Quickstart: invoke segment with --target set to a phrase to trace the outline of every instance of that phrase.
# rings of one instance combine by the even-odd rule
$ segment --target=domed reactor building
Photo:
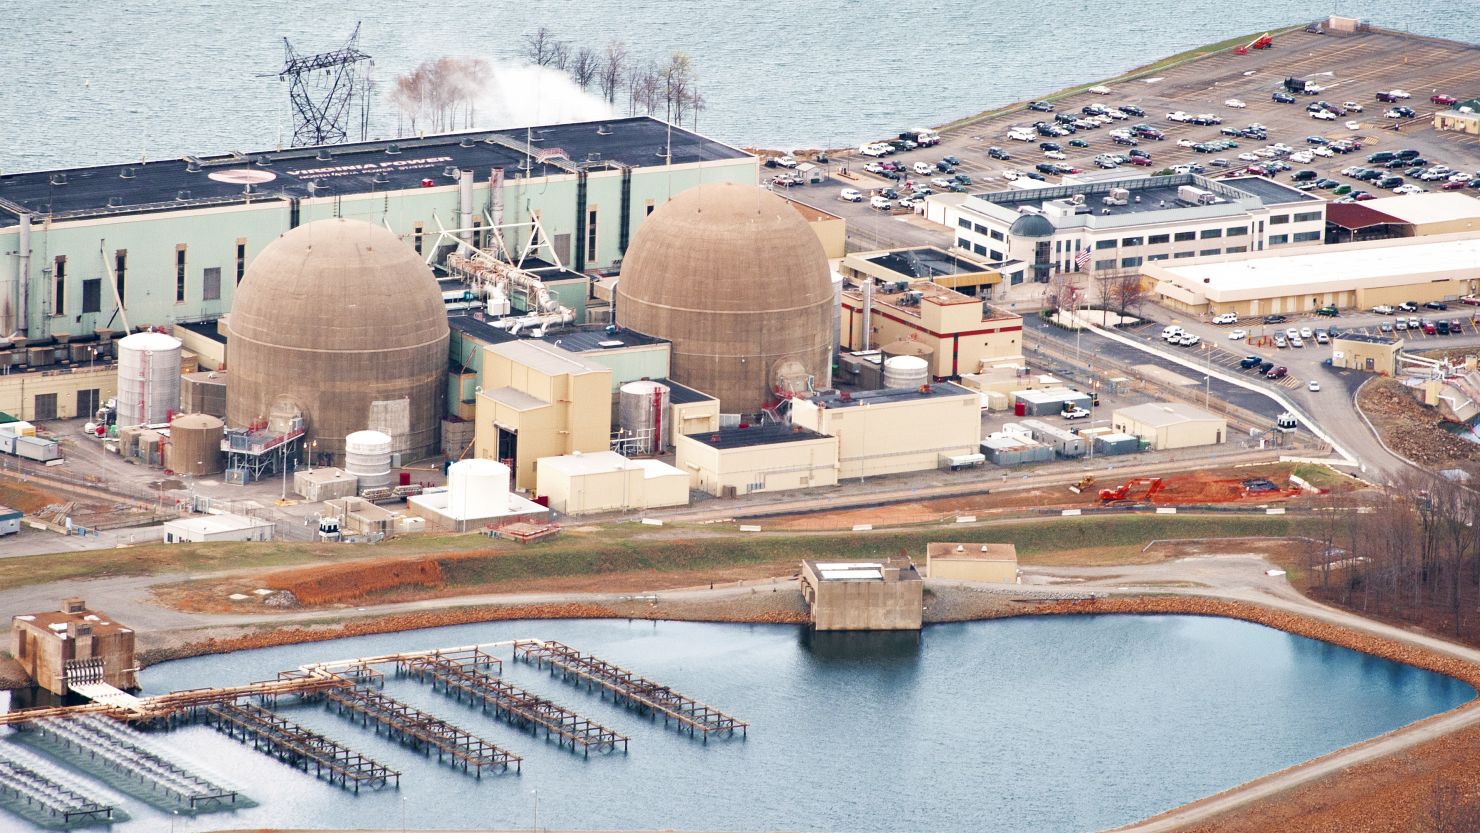
[[[449,330],[439,288],[433,274],[412,248],[383,226],[348,219],[329,219],[294,228],[265,248],[246,271],[227,319],[228,354],[227,423],[233,427],[248,427],[295,409],[302,414],[315,454],[343,461],[346,435],[366,428],[382,431],[392,436],[392,450],[412,459],[434,455],[438,451],[443,382],[447,367]]]
[[[719,182],[686,190],[655,210],[642,224],[625,254],[616,293],[616,322],[623,327],[672,342],[670,376],[680,383],[717,397],[725,413],[754,413],[786,392],[824,386],[831,360],[833,290],[825,251],[810,226],[785,200],[759,187]]]

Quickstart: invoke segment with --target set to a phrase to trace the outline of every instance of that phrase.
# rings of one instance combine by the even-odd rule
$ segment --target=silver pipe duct
[[[460,221],[459,225],[463,230],[460,235],[464,241],[472,242],[473,210],[474,201],[473,196],[474,172],[470,169],[462,169],[459,174],[460,210]]]
[[[32,215],[28,212],[19,213],[18,266],[17,276],[18,286],[17,332],[22,335],[29,335],[31,249],[30,240]]]

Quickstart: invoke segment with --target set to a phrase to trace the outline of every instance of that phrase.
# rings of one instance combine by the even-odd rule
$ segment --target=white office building
[[[954,229],[957,247],[986,259],[1014,283],[1025,281],[1047,282],[1057,272],[1108,273],[1135,272],[1148,262],[1199,258],[1321,244],[1325,227],[1325,200],[1264,177],[1247,176],[1218,181],[1191,174],[1127,178],[970,195],[948,194],[927,198],[927,218]]]

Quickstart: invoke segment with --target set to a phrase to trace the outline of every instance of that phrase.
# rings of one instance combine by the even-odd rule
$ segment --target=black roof
[[[569,329],[558,329],[538,338],[513,335],[495,326],[485,317],[481,319],[460,311],[448,316],[449,328],[489,344],[497,344],[519,340],[539,340],[574,353],[598,352],[623,347],[667,343],[664,339],[648,336],[628,329],[619,329],[613,333],[608,333],[605,326],[599,325],[582,326]],[[616,346],[609,342],[622,342]]]
[[[226,344],[226,337],[219,332],[217,320],[213,319],[205,321],[178,322],[174,325],[203,336],[211,340],[222,344]]]
[[[674,164],[746,158],[746,152],[646,116],[630,118],[494,131],[480,131],[326,146],[196,157],[0,175],[0,226],[17,225],[19,211],[51,216],[53,220],[173,210],[247,202],[239,174],[245,171],[273,177],[252,186],[252,201],[308,196],[311,183],[317,197],[420,188],[425,178],[440,186],[454,183],[447,169],[471,168],[479,181],[487,181],[491,168],[502,167],[507,178],[559,175],[577,167],[591,170],[662,165],[670,155]],[[239,172],[229,181],[217,181],[228,172]]]
[[[866,258],[868,262],[881,266],[899,274],[915,278],[925,278],[940,275],[972,274],[989,270],[982,264],[954,256],[935,248],[920,247],[894,251]]]
[[[1323,199],[1314,194],[1297,189],[1268,177],[1252,176],[1236,177],[1220,180],[1225,184],[1258,197],[1265,206],[1315,201]]]
[[[806,428],[778,423],[766,423],[759,426],[722,428],[714,432],[705,432],[687,435],[692,439],[719,450],[812,440],[827,436]]]
[[[708,401],[713,401],[715,397],[680,384],[670,379],[656,380],[669,388],[670,392],[669,398],[670,404],[685,404]]]
[[[1331,338],[1358,342],[1389,345],[1396,344],[1397,340],[1396,337],[1380,335],[1351,332],[1352,333],[1343,332]]]

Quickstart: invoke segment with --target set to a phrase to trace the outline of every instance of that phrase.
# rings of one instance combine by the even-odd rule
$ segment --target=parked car
[[[1276,348],[1285,349],[1288,345],[1288,341],[1286,336],[1282,334],[1276,334],[1273,340]]]
[[[987,152],[989,158],[1003,160],[1007,160],[1011,158],[1009,152],[999,147],[989,147]]]
[[[1398,310],[1408,312],[1415,312],[1419,308],[1416,302],[1410,301],[1401,302],[1397,307]]]
[[[1242,328],[1231,330],[1228,334],[1228,338],[1231,340],[1242,340],[1248,338],[1248,331]]]
[[[1061,416],[1067,420],[1073,420],[1086,418],[1091,416],[1091,411],[1077,406],[1070,406],[1061,412]]]
[[[1449,309],[1446,303],[1437,301],[1423,303],[1423,308],[1432,310],[1441,311]]]
[[[1310,114],[1311,117],[1318,120],[1332,121],[1337,119],[1337,115],[1329,110],[1321,109]]]
[[[1238,109],[1244,109],[1247,105],[1242,101],[1236,98],[1233,98],[1225,100],[1224,105],[1231,108]]]
[[[1064,160],[1068,157],[1061,151],[1057,150],[1048,150],[1043,153],[1046,158],[1058,160]]]
[[[1212,318],[1212,323],[1220,325],[1237,323],[1239,317],[1234,313],[1222,313]]]
[[[1284,378],[1288,372],[1287,368],[1283,366],[1277,366],[1270,369],[1266,374],[1266,378],[1271,379],[1277,379]]]
[[[1257,367],[1263,363],[1262,357],[1250,355],[1243,358],[1240,362],[1240,368],[1246,370]]]
[[[1288,317],[1281,314],[1273,314],[1265,316],[1262,323],[1271,324],[1284,323],[1288,321]]]
[[[850,188],[845,188],[840,190],[839,197],[842,200],[852,202],[863,202],[863,196],[861,192],[856,189]]]
[[[1028,109],[1032,111],[1047,112],[1052,112],[1055,108],[1053,104],[1045,101],[1035,101],[1028,104]]]
[[[875,196],[870,199],[870,204],[873,209],[883,211],[887,211],[893,208],[891,201],[881,196]]]
[[[1382,315],[1391,315],[1395,313],[1395,308],[1389,305],[1377,305],[1372,308],[1372,312]]]
[[[1310,380],[1307,385],[1307,389],[1312,392],[1318,392],[1321,390],[1321,386],[1319,382],[1315,380]]]
[[[1271,97],[1274,102],[1285,104],[1294,104],[1298,101],[1295,97],[1287,93],[1277,91],[1273,93]]]
[[[1338,308],[1333,305],[1327,305],[1316,310],[1315,314],[1319,316],[1330,317],[1337,317],[1339,314]]]
[[[1430,99],[1431,103],[1439,105],[1452,105],[1457,103],[1458,99],[1454,96],[1446,94],[1433,94]]]

